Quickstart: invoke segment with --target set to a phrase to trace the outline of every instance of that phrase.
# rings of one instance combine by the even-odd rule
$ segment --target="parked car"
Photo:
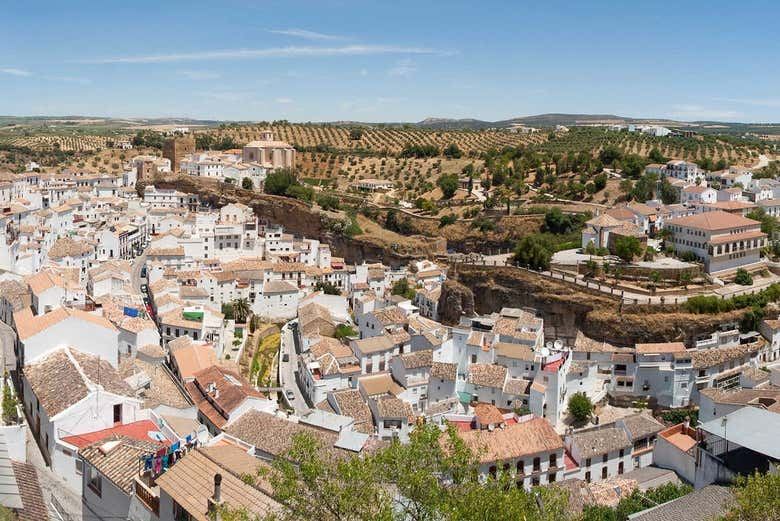
[[[140,274],[141,278],[146,278],[147,276],[147,269],[145,265],[144,267],[142,267]]]
[[[295,399],[295,395],[294,395],[293,391],[288,389],[288,390],[285,391],[285,394],[289,402]]]
[[[148,287],[146,284],[142,284],[140,288],[142,293],[147,294],[148,292]]]
[[[282,361],[286,363],[287,362],[289,362],[289,355],[286,353],[284,353],[282,357]]]

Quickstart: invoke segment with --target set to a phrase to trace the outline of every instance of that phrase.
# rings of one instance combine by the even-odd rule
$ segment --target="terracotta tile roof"
[[[263,294],[274,293],[294,293],[298,292],[298,288],[289,282],[287,281],[272,280],[264,283],[262,292]]]
[[[194,381],[188,383],[186,387],[192,399],[197,404],[199,409],[218,429],[225,425],[230,414],[248,398],[266,398],[263,394],[257,391],[236,372],[219,366],[214,365],[193,374]],[[215,384],[216,393],[208,393],[207,390],[210,384]]]
[[[717,237],[712,238],[709,242],[710,244],[715,245],[729,243],[742,240],[748,240],[758,238],[763,238],[767,237],[767,234],[763,233],[759,230],[755,230],[737,234],[730,234],[724,235]]]
[[[656,434],[661,431],[666,427],[648,414],[639,414],[631,415],[623,418],[618,422],[623,424],[628,432],[630,439],[634,441]]]
[[[692,351],[691,356],[692,362],[694,369],[708,368],[731,361],[739,361],[745,357],[750,356],[758,350],[758,345],[739,345],[741,346],[716,348],[704,350]]]
[[[332,399],[336,402],[337,408],[339,414],[353,418],[355,422],[355,427],[357,431],[369,434],[374,433],[374,426],[371,411],[359,390],[355,389],[345,389],[332,392]]]
[[[710,231],[726,230],[732,228],[738,227],[755,226],[760,225],[760,222],[741,216],[718,210],[699,213],[689,216],[670,219],[666,221],[665,226],[672,225],[676,225]]]
[[[311,435],[320,443],[321,447],[327,451],[333,450],[340,451],[333,447],[338,438],[337,433],[286,420],[264,412],[251,409],[226,428],[225,432],[230,435],[255,446],[257,450],[275,457],[282,456],[292,447],[293,439],[296,434],[303,433]]]
[[[668,342],[666,343],[654,343],[636,344],[636,354],[651,354],[674,353],[684,352],[687,350],[683,342]]]
[[[389,335],[379,335],[379,336],[350,341],[350,343],[357,351],[363,354],[371,354],[390,350],[394,348],[396,344]]]
[[[535,418],[528,421],[509,425],[505,427],[492,430],[471,430],[459,433],[465,443],[477,456],[482,463],[488,463],[506,460],[548,452],[555,452],[563,450],[564,445],[560,437],[546,420],[541,418]]]
[[[78,309],[61,307],[51,311],[42,315],[34,316],[29,308],[14,313],[14,320],[19,338],[25,340],[69,318],[73,317],[81,321],[89,322],[111,330],[116,331],[116,327],[109,321],[103,317],[92,314]]]
[[[535,361],[535,353],[534,349],[527,345],[503,342],[497,342],[495,345],[496,355],[504,357],[519,360],[531,362]],[[536,334],[532,334],[532,338],[536,338]]]
[[[503,389],[507,373],[507,368],[503,366],[495,364],[470,364],[467,380],[470,384],[486,387],[490,387],[499,389]]]
[[[52,352],[39,361],[25,366],[25,376],[37,398],[50,418],[70,407],[84,398],[99,384],[108,392],[122,396],[135,397],[134,393],[108,361],[70,348],[63,348]]]
[[[609,427],[583,432],[571,434],[572,444],[578,448],[581,459],[593,458],[606,453],[617,451],[623,449],[630,451],[633,445],[627,434],[623,429],[616,427]]]
[[[587,221],[586,225],[590,226],[601,227],[608,227],[619,226],[622,222],[608,213],[604,213]],[[633,217],[633,215],[630,216]]]
[[[430,377],[448,381],[455,381],[457,376],[457,364],[453,363],[439,362],[432,362],[431,368]]]
[[[18,521],[37,521],[49,519],[49,513],[42,495],[41,489],[36,470],[34,466],[30,464],[15,461],[11,461],[16,483],[22,500],[23,508],[17,514]]]
[[[390,418],[407,419],[410,423],[413,421],[414,415],[410,404],[395,397],[391,396],[382,396],[376,399],[376,406],[378,417],[383,419]]]
[[[370,312],[382,326],[395,325],[401,325],[407,323],[407,318],[403,311],[397,307],[393,306]]]
[[[187,346],[171,351],[180,375],[183,380],[187,380],[193,378],[195,374],[206,368],[213,366],[217,363],[217,357],[213,348],[209,345],[200,345],[191,343]]]
[[[251,455],[241,458],[234,450],[214,447],[207,450],[198,449],[187,454],[155,481],[157,485],[177,503],[183,507],[197,521],[208,521],[212,518],[208,515],[208,500],[214,493],[214,475],[222,474],[221,490],[223,503],[231,508],[245,510],[251,516],[255,515],[262,518],[282,509],[268,494],[257,487],[244,482],[240,477],[253,462],[260,467],[260,462]]]
[[[433,350],[422,350],[416,352],[408,353],[400,355],[400,360],[405,369],[414,369],[426,367],[430,367],[433,362]]]
[[[113,435],[79,449],[79,457],[97,469],[103,476],[128,495],[132,493],[134,480],[139,471],[139,457],[156,451],[165,446],[159,443],[148,441],[142,441],[120,436]]]
[[[532,385],[532,381],[527,379],[519,378],[508,378],[504,386],[504,392],[508,394],[517,395],[528,395],[530,392],[530,386]]]
[[[396,396],[402,393],[404,389],[394,381],[389,373],[379,373],[381,374],[367,375],[359,378],[358,383],[359,388],[362,388],[369,397],[381,395],[391,395]]]
[[[45,270],[37,273],[37,274],[26,277],[25,280],[34,294],[39,294],[53,287],[57,286],[65,288],[66,284],[65,282],[58,274]]]
[[[93,245],[83,241],[77,241],[69,237],[64,237],[57,239],[48,252],[48,257],[54,259],[60,259],[66,257],[71,257],[89,254],[94,250]]]
[[[502,413],[494,405],[480,402],[474,408],[474,413],[480,425],[485,426],[493,424],[494,425],[505,423]]]

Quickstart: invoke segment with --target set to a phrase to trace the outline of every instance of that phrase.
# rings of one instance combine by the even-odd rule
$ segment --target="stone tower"
[[[171,171],[175,173],[179,172],[181,159],[187,154],[191,154],[195,152],[195,143],[194,136],[189,136],[173,137],[166,140],[163,145],[163,156],[171,161]]]

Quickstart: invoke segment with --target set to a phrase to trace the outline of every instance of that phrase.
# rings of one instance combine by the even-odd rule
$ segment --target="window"
[[[549,461],[549,465],[552,469],[552,467],[557,467],[557,455],[553,453],[554,454],[550,454]]]
[[[471,363],[477,363],[477,356],[476,354],[472,354],[471,357]]]
[[[602,479],[606,479],[608,476],[608,471],[607,467],[602,467],[602,470],[601,475]]]
[[[88,486],[98,497],[102,497],[102,478],[99,472],[92,466],[88,466],[87,477]]]
[[[624,449],[620,449],[619,453],[619,457],[622,458],[624,457]]]
[[[540,463],[541,461],[539,457],[535,457],[533,461],[533,469],[535,472],[540,470]]]
[[[524,462],[523,460],[519,460],[517,463],[516,468],[516,472],[519,476],[520,475],[524,474]]]
[[[76,457],[78,458],[75,461],[75,470],[77,475],[82,475],[83,471],[83,462],[80,458]]]
[[[585,474],[585,481],[588,483],[592,482],[591,481],[591,472],[589,471],[588,470]]]
[[[113,421],[116,425],[116,423],[121,423],[122,421],[122,405],[121,403],[119,404],[115,404],[113,407]]]
[[[554,483],[556,480],[556,474],[554,473],[550,473],[548,476],[548,483]]]
[[[591,465],[591,458],[587,458],[586,461],[585,465],[586,467],[590,467]]]

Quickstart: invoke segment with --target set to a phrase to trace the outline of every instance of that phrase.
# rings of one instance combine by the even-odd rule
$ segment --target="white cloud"
[[[220,74],[212,71],[202,70],[179,70],[177,74],[191,80],[201,80],[216,79],[220,77]]]
[[[293,102],[293,100],[291,98],[287,97],[279,97],[275,99],[276,103],[283,104],[292,104]]]
[[[343,40],[348,39],[342,36],[326,34],[302,29],[285,29],[283,30],[269,30],[268,32],[275,34],[300,38],[309,40],[322,41],[326,41]]]
[[[22,69],[12,68],[0,68],[0,73],[14,76],[23,77],[27,77],[32,75],[32,73],[28,71]]]
[[[673,119],[688,120],[733,120],[742,116],[741,112],[730,110],[715,109],[704,107],[699,105],[684,104],[673,106],[673,112],[667,115]]]
[[[767,99],[745,98],[736,98],[720,97],[711,98],[715,101],[739,104],[754,106],[767,107],[780,107],[780,99]]]
[[[412,75],[417,69],[413,62],[407,59],[398,61],[396,65],[387,71],[388,75],[393,76],[400,76],[404,77]]]
[[[430,48],[409,46],[383,45],[349,45],[337,47],[321,47],[299,46],[278,47],[261,49],[242,49],[205,51],[102,58],[94,59],[74,60],[78,63],[98,64],[129,63],[133,64],[146,63],[163,63],[205,60],[251,59],[274,58],[308,57],[351,56],[363,56],[389,54],[449,54],[443,51]]]

